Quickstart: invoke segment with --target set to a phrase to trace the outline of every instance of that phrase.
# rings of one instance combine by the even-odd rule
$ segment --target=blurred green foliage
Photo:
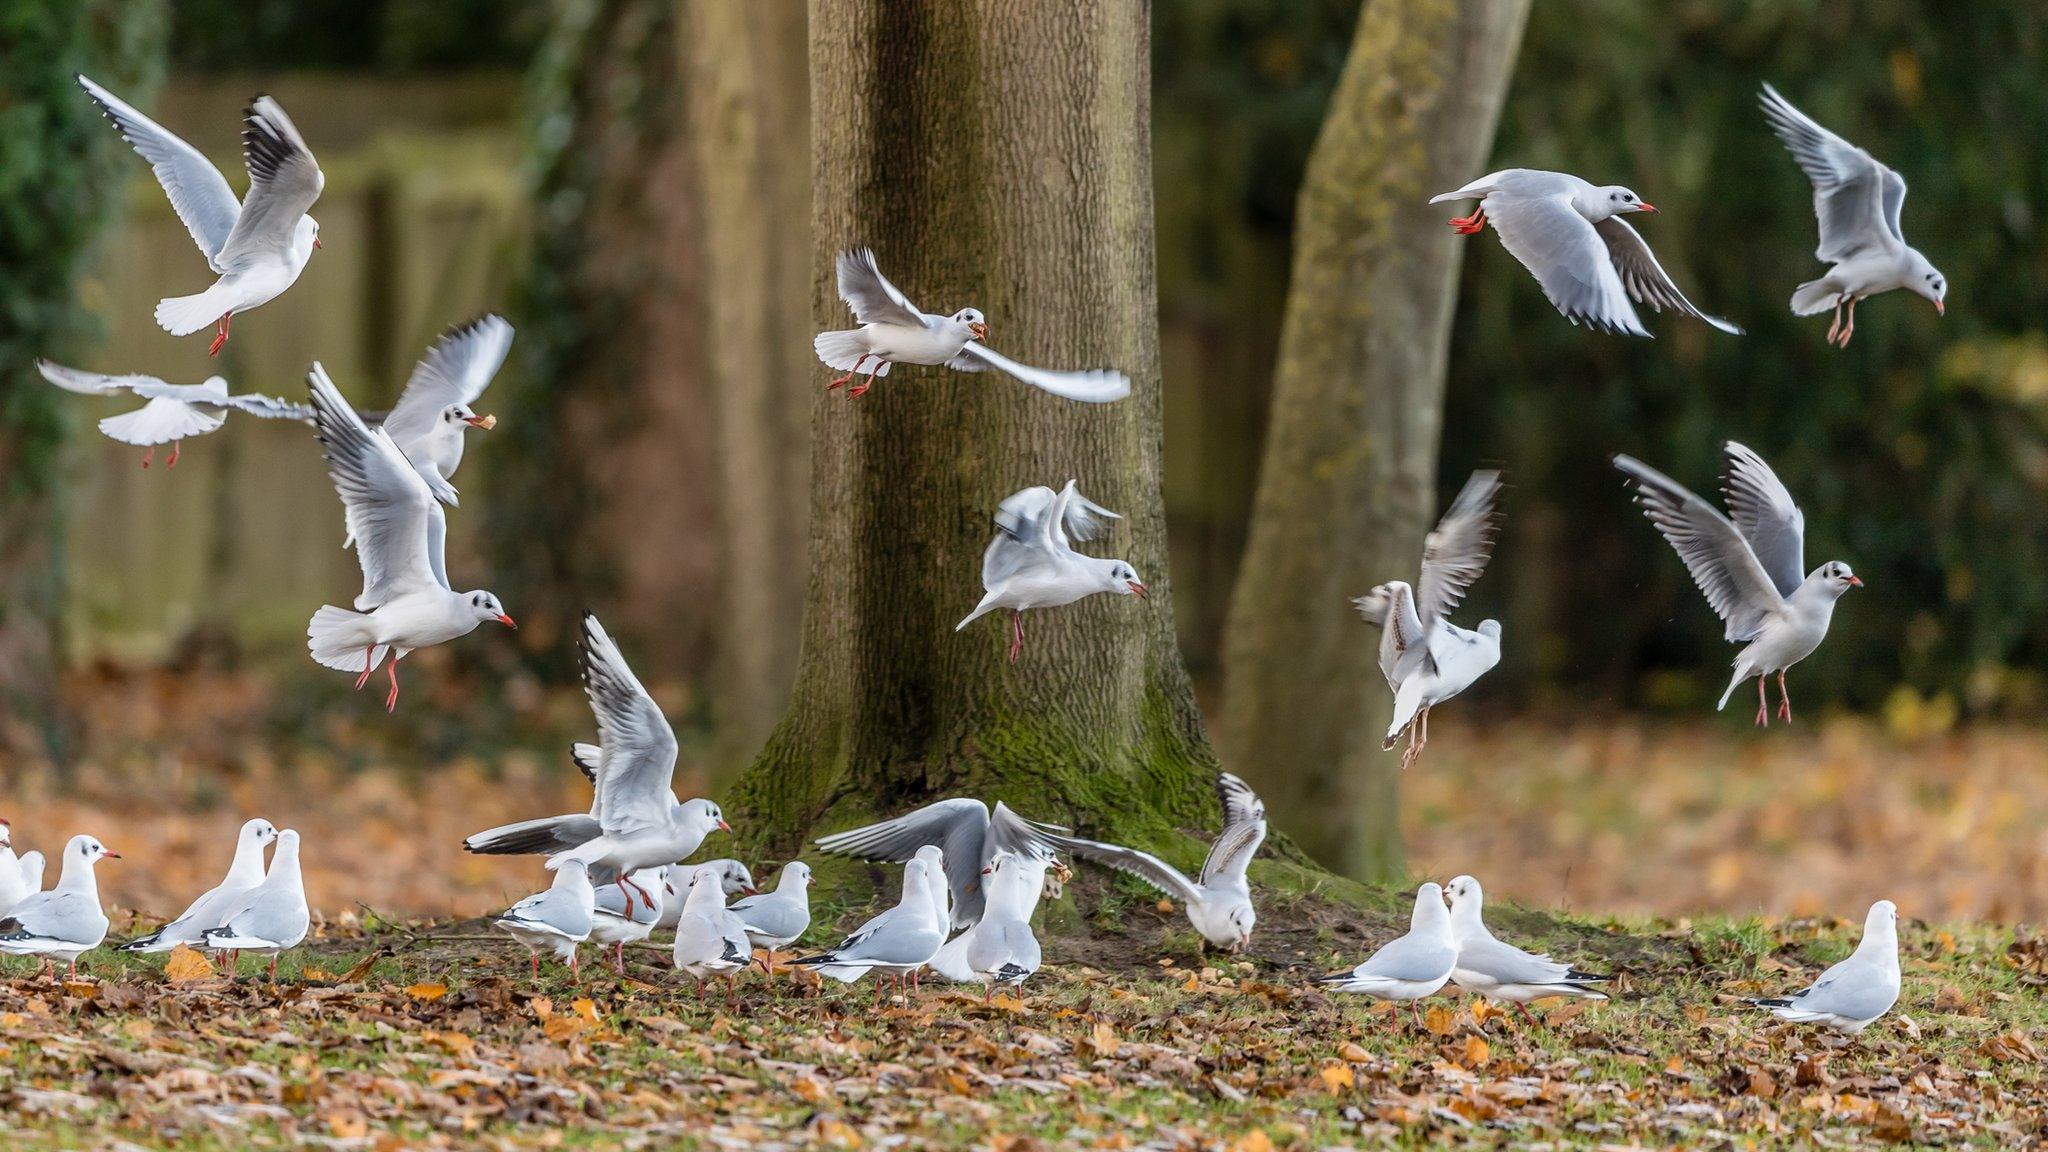
[[[178,0],[173,16],[173,63],[182,70],[255,71],[291,68],[397,72],[491,66],[523,67],[547,29],[549,4],[542,0]]]

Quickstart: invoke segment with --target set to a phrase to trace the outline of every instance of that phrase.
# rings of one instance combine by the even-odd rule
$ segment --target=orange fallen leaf
[[[410,999],[429,1002],[439,1000],[447,994],[448,990],[445,985],[436,983],[421,983],[411,985],[403,990]]]
[[[1490,1046],[1486,1040],[1478,1036],[1471,1036],[1466,1039],[1463,1050],[1462,1065],[1468,1069],[1476,1069],[1482,1067],[1490,1061]]]
[[[1351,1063],[1371,1063],[1372,1057],[1368,1051],[1356,1043],[1346,1041],[1339,1049],[1339,1055],[1342,1059]]]
[[[1275,1146],[1273,1142],[1262,1128],[1253,1128],[1230,1146],[1232,1152],[1273,1152]]]
[[[219,974],[211,962],[198,951],[182,944],[175,947],[168,958],[165,969],[166,976],[172,983],[188,983],[215,979]]]
[[[1423,1022],[1426,1030],[1434,1036],[1448,1036],[1456,1028],[1456,1016],[1449,1008],[1438,1006],[1430,1009],[1424,1016]]]
[[[1320,1070],[1319,1076],[1326,1090],[1334,1094],[1356,1087],[1356,1076],[1349,1064],[1341,1063],[1325,1064]]]

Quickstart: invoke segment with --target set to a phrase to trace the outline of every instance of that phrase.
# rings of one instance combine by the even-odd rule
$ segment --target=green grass
[[[1854,1041],[1779,1024],[1737,1003],[1739,996],[1796,989],[1853,945],[1857,925],[1703,920],[1686,925],[1553,921],[1547,946],[1591,966],[1620,960],[1614,1002],[1547,1006],[1541,1021],[1472,1013],[1470,1000],[1446,995],[1425,1002],[1425,1020],[1312,990],[1304,978],[1362,958],[1341,927],[1296,930],[1297,960],[1195,959],[1192,942],[1152,909],[1127,901],[1115,909],[1136,963],[1113,973],[1079,966],[1059,939],[1021,1004],[991,1006],[939,986],[876,1011],[867,985],[818,991],[750,973],[731,1012],[717,992],[702,1006],[658,949],[633,952],[633,980],[588,966],[579,985],[551,967],[533,987],[518,947],[402,935],[327,941],[280,964],[281,983],[167,983],[160,958],[96,952],[72,995],[8,961],[0,994],[0,1140],[13,1149],[111,1145],[220,1149],[339,1140],[338,1147],[713,1147],[732,1142],[802,1146],[1071,1147],[1546,1147],[1878,1145],[1903,1139],[1991,1149],[2040,1139],[2048,1127],[2048,1009],[2041,996],[2047,955],[1998,928],[1904,926],[1905,993],[1896,1011]],[[347,984],[335,982],[375,944],[395,949]]]

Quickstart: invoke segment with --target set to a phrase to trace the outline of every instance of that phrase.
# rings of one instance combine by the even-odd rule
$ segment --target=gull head
[[[1149,589],[1140,579],[1134,568],[1126,562],[1119,560],[1112,560],[1103,564],[1101,571],[1104,591],[1125,595],[1149,596]]]
[[[1891,900],[1879,900],[1872,905],[1866,916],[1863,939],[1858,948],[1866,944],[1874,944],[1879,947],[1895,947],[1898,917],[1896,906]]]
[[[722,890],[729,896],[752,895],[759,892],[749,869],[739,861],[731,859],[722,859],[710,863],[707,867],[716,867],[720,872]]]
[[[1447,934],[1449,930],[1449,911],[1445,901],[1443,887],[1433,882],[1426,882],[1419,887],[1411,916],[1411,932],[1441,931]]]
[[[517,624],[506,612],[499,600],[492,593],[482,590],[468,592],[465,597],[472,612],[477,620],[484,622],[494,621],[516,630]]]
[[[1613,216],[1634,213],[1657,213],[1657,209],[1626,186],[1611,185],[1595,188],[1581,195],[1576,205],[1583,216],[1595,223]]]
[[[1820,582],[1819,586],[1836,598],[1852,587],[1863,587],[1863,582],[1853,572],[1848,564],[1838,561],[1830,561],[1817,569],[1808,579]]]
[[[104,858],[119,859],[121,855],[108,849],[94,837],[81,834],[73,837],[66,849],[68,856],[83,863],[89,864]]]
[[[292,242],[293,254],[301,264],[310,257],[311,252],[322,247],[319,237],[319,226],[316,220],[309,215],[303,215],[295,227]]]
[[[252,818],[244,824],[241,830],[241,836],[258,844],[266,844],[278,838],[279,831],[271,822],[262,818]]]
[[[484,430],[492,430],[497,423],[495,415],[478,416],[468,405],[457,403],[444,408],[441,415],[442,423],[451,427],[459,425]]]
[[[977,308],[962,308],[951,318],[954,322],[967,328],[973,339],[986,342],[988,327],[984,316]]]
[[[783,869],[778,881],[778,888],[787,885],[792,885],[799,889],[808,889],[812,882],[812,871],[809,865],[799,860],[788,863]]]
[[[683,803],[679,807],[685,825],[702,836],[714,831],[731,831],[730,825],[725,822],[720,807],[707,799],[698,798]]]
[[[1249,944],[1256,921],[1255,910],[1248,901],[1233,908],[1228,918],[1230,929],[1235,935],[1234,949],[1241,949]]]
[[[1933,302],[1939,314],[1945,314],[1946,277],[1917,250],[1908,248],[1907,257],[1908,272],[1906,287]]]
[[[1502,625],[1497,619],[1489,618],[1481,621],[1477,629],[1478,633],[1497,642],[1501,639]]]
[[[1470,906],[1476,913],[1483,905],[1483,891],[1478,881],[1469,875],[1460,875],[1449,882],[1444,891],[1451,907],[1454,911],[1464,906]]]

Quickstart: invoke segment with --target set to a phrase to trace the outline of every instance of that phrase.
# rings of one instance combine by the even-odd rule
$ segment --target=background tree
[[[812,525],[801,662],[790,708],[729,799],[735,825],[760,848],[786,854],[813,828],[840,827],[949,793],[1008,799],[1031,813],[1072,817],[1091,830],[1165,846],[1175,828],[1214,822],[1206,776],[1214,767],[1176,646],[1160,493],[1161,402],[1153,267],[1147,6],[1134,0],[1088,5],[820,0],[811,14],[814,323],[823,328],[850,323],[831,281],[834,252],[872,244],[888,275],[928,310],[978,306],[991,318],[993,344],[1027,361],[1065,366],[1117,365],[1133,375],[1134,395],[1111,406],[1073,405],[994,376],[900,367],[858,402],[824,389],[824,370],[814,367]],[[952,627],[979,599],[978,569],[996,503],[1017,488],[1068,480],[1125,517],[1100,547],[1130,559],[1155,590],[1150,600],[1103,596],[1029,619],[1024,659],[1007,664],[1005,622],[994,616],[956,636]]]
[[[1265,782],[1273,808],[1304,849],[1328,867],[1358,875],[1390,876],[1400,861],[1394,763],[1378,750],[1389,707],[1375,657],[1378,637],[1351,617],[1346,599],[1387,578],[1413,579],[1421,538],[1436,507],[1437,460],[1447,353],[1458,271],[1456,243],[1427,197],[1471,178],[1486,156],[1528,9],[1526,0],[1368,0],[1355,31],[1350,57],[1310,157],[1299,199],[1294,266],[1275,380],[1271,421],[1245,555],[1225,637],[1224,761]]]
[[[33,0],[7,5],[0,15],[0,315],[0,474],[0,722],[0,748],[40,742],[60,766],[66,762],[57,672],[59,593],[63,578],[64,472],[61,461],[70,421],[61,393],[42,384],[32,366],[36,357],[64,357],[83,333],[83,315],[75,305],[76,281],[131,172],[125,146],[78,91],[72,77],[81,70],[144,102],[161,70],[165,13],[161,3],[106,0]]]

